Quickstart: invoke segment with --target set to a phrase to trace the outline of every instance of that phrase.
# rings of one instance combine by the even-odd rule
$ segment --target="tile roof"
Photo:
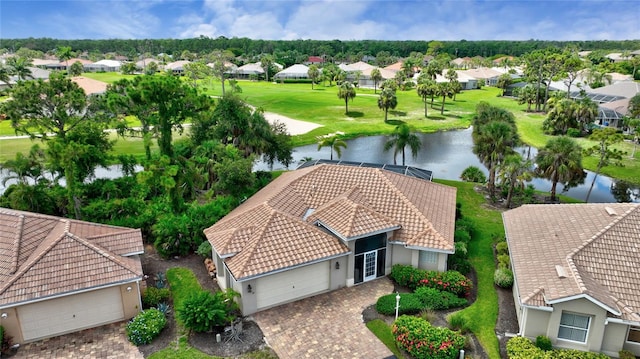
[[[139,279],[143,274],[140,259],[124,256],[143,253],[142,237],[140,230],[98,224],[32,213],[0,208],[0,306],[8,306],[81,290]]]
[[[83,89],[86,95],[98,94],[106,92],[108,84],[105,82],[85,77],[81,76],[71,77],[71,81],[75,82],[79,87]]]
[[[640,260],[640,205],[627,203],[593,204],[527,205],[505,212],[503,216],[516,283],[523,305],[543,306],[555,301],[561,301],[577,296],[586,295],[610,309],[611,314],[627,320],[640,321],[640,275],[636,267]]]
[[[218,254],[226,258],[227,265],[236,279],[240,279],[348,253],[348,249],[341,241],[314,225],[318,220],[340,234],[342,238],[351,239],[368,234],[400,227],[395,233],[393,240],[411,247],[417,247],[453,253],[456,189],[446,186],[376,168],[322,164],[284,173],[221,220],[205,230],[205,234]]]

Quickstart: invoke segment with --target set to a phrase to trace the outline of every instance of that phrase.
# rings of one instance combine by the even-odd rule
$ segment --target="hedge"
[[[398,311],[399,315],[404,314],[415,314],[424,309],[424,304],[414,293],[400,293],[400,305]],[[386,315],[394,315],[396,306],[396,293],[385,295],[379,298],[376,304],[376,309],[378,313]]]
[[[148,308],[152,307],[156,307],[159,303],[168,301],[167,300],[171,297],[171,293],[169,288],[164,288],[148,287],[143,293],[142,297],[142,301],[144,305]]]
[[[494,283],[498,286],[502,288],[510,288],[513,286],[514,280],[513,274],[511,270],[506,268],[497,268],[494,273]]]
[[[156,337],[157,337],[166,325],[166,319],[163,313],[156,309],[152,308],[141,312],[126,324],[126,330],[127,336],[130,342],[137,346],[141,345],[148,344]]]
[[[447,328],[435,327],[422,318],[410,316],[401,316],[394,324],[392,330],[398,347],[407,351],[413,358],[420,359],[454,359],[458,357],[460,349],[464,348],[465,339],[462,335]]]
[[[465,298],[460,298],[452,293],[440,291],[434,288],[424,287],[420,287],[415,290],[415,295],[422,303],[424,307],[435,310],[441,310],[459,307],[466,305],[468,302]]]
[[[509,340],[506,347],[508,359],[610,359],[610,357],[604,354],[565,349],[556,349],[548,351],[545,351],[535,346],[535,345],[530,339],[523,337],[514,337]]]
[[[472,282],[459,272],[455,271],[440,272],[436,271],[430,271],[419,269],[409,265],[403,265],[397,264],[392,267],[390,276],[395,282],[402,286],[408,287],[409,289],[414,290],[418,287],[424,286],[434,288],[439,290],[453,293],[461,297],[467,296],[471,293]]]

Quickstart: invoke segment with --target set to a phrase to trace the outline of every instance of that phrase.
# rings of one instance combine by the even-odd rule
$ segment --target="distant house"
[[[81,76],[73,77],[72,76],[71,81],[75,82],[80,88],[82,88],[87,96],[91,95],[100,94],[106,92],[108,84],[105,82],[85,77]]]
[[[165,71],[170,71],[174,74],[176,75],[180,75],[184,73],[184,66],[190,63],[190,61],[184,60],[178,60],[180,61],[171,62],[165,65],[164,68]]]
[[[120,61],[112,60],[101,60],[94,63],[84,65],[85,72],[116,72],[120,71],[120,68],[122,64]]]
[[[93,63],[92,61],[84,59],[78,58],[73,58],[63,61],[58,61],[45,63],[37,62],[41,65],[36,65],[35,61],[33,66],[43,67],[50,71],[56,70],[61,71],[68,70],[67,66],[71,67],[70,66],[79,61],[84,67]]]
[[[638,266],[640,259],[640,205],[627,203],[573,204],[527,205],[502,213],[514,277],[513,292],[519,327],[519,335],[533,339],[540,335],[550,338],[554,347],[599,352],[615,357],[625,348],[640,357],[640,273]]]
[[[304,63],[304,65],[308,65],[315,64],[319,65],[324,64],[325,61],[323,57],[319,56],[309,56],[307,60]]]
[[[309,79],[308,73],[309,67],[305,65],[299,64],[295,64],[275,74],[273,77],[274,80],[299,79]]]
[[[218,269],[217,280],[221,288],[231,288],[240,293],[239,304],[244,315],[347,286],[354,286],[389,274],[393,264],[407,264],[426,269],[445,270],[448,255],[454,252],[453,237],[455,217],[456,189],[413,176],[426,171],[404,166],[389,166],[394,171],[388,169],[330,164],[311,165],[307,167],[284,173],[215,224],[204,231],[213,249],[213,257]]]
[[[359,73],[358,87],[374,88],[374,82],[372,78],[371,79],[371,74],[374,69],[379,69],[382,79],[377,85],[378,87],[382,81],[389,79],[393,79],[395,76],[395,72],[382,68],[377,67],[361,61],[355,63],[340,67],[348,73],[348,78],[352,78],[354,81],[356,77],[355,74]]]
[[[141,230],[93,223],[33,213],[0,208],[0,324],[5,328],[5,336],[12,336],[15,343],[25,343],[129,319],[135,316],[141,309],[140,284],[143,278],[143,272],[139,255],[143,253],[143,243]]]
[[[160,60],[157,60],[153,58],[146,58],[141,60],[140,60],[135,63],[137,69],[142,71],[146,69],[151,63],[155,63],[159,66],[157,67],[160,68],[161,62]]]
[[[478,80],[484,80],[486,86],[497,86],[498,80],[502,73],[493,69],[484,67],[480,67],[478,68],[462,70],[458,73],[462,73]]]
[[[255,76],[256,78],[264,75],[265,72],[259,61],[255,63],[251,63],[239,66],[235,72],[235,77],[242,79],[248,79]]]

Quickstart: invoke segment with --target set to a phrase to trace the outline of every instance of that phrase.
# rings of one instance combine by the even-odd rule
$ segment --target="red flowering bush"
[[[437,289],[444,292],[449,292],[455,294],[460,297],[467,297],[470,295],[472,287],[472,282],[462,274],[456,271],[439,272],[435,271],[426,271],[424,278],[419,281],[418,288],[423,286]]]
[[[400,316],[393,326],[392,331],[398,347],[407,351],[413,358],[420,359],[454,359],[458,357],[460,349],[464,348],[465,339],[462,335],[447,328],[434,327],[428,322],[422,318],[411,316]]]

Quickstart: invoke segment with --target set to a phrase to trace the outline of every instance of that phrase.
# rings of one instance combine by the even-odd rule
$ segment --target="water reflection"
[[[406,164],[426,169],[433,171],[434,178],[458,180],[463,170],[469,166],[477,166],[487,174],[487,170],[472,151],[472,129],[424,134],[418,134],[422,142],[422,147],[416,159],[412,158],[407,148]],[[383,151],[384,144],[388,138],[384,136],[373,136],[346,140],[348,147],[342,150],[341,160],[380,163],[393,163],[393,153]],[[606,202],[627,201],[640,202],[639,188],[600,174],[596,180],[593,190],[590,197],[590,202]],[[317,144],[297,147],[293,154],[295,164],[304,158],[321,159],[330,159],[330,148],[323,148],[317,151]],[[584,200],[594,175],[594,172],[587,171],[587,175],[583,184],[566,190],[559,184],[557,190],[559,194],[564,194],[575,199]],[[549,191],[551,187],[551,181],[536,178],[531,182],[537,190]],[[531,158],[535,157],[537,149],[527,147],[518,149],[526,155],[530,151]],[[266,163],[258,162],[254,168],[258,170],[270,170]],[[273,169],[284,169],[282,165],[275,164]],[[398,161],[401,165],[401,155],[398,155]]]

